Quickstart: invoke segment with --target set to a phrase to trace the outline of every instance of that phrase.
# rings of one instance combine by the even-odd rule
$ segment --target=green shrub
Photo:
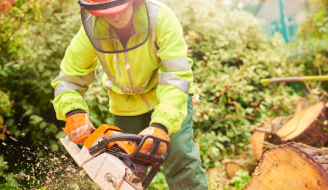
[[[242,190],[244,187],[249,181],[251,177],[250,177],[249,173],[245,171],[239,170],[236,174],[238,175],[234,177],[230,180],[231,186],[232,184],[234,188],[235,187],[236,190]]]
[[[276,35],[269,41],[258,24],[257,19],[250,14],[242,11],[222,9],[213,2],[201,2],[194,0],[170,1],[168,0],[183,26],[189,48],[189,56],[193,58],[194,83],[197,93],[194,97],[194,123],[196,144],[200,150],[203,163],[205,167],[214,167],[214,162],[219,160],[228,155],[242,152],[247,146],[252,129],[250,125],[259,125],[265,118],[288,114],[293,111],[293,104],[299,97],[290,86],[277,84],[265,88],[260,83],[261,78],[296,76],[303,68],[300,64],[286,62],[289,54],[281,35]]]
[[[54,79],[58,76],[60,70],[59,66],[67,47],[81,25],[78,3],[71,1],[67,2],[54,0],[46,1],[31,0],[33,1],[17,0],[13,5],[4,11],[0,12],[0,58],[0,127],[1,136],[0,141],[4,141],[5,144],[14,144],[16,139],[27,147],[31,147],[31,151],[36,151],[40,156],[47,151],[42,147],[45,145],[50,147],[53,152],[62,149],[58,139],[66,135],[61,131],[65,123],[57,120],[52,103],[54,96],[54,91],[50,83]],[[89,104],[91,112],[91,118],[95,125],[99,125],[106,122],[110,123],[110,114],[104,109],[108,104],[108,99],[106,96],[106,91],[97,86],[89,91],[87,100]],[[8,150],[12,154],[8,157],[3,158],[8,162],[8,171],[19,171],[21,166],[14,167],[22,157],[21,152],[17,151],[11,152],[9,148],[0,144],[0,149],[1,155],[8,155]],[[5,183],[7,179],[0,175],[0,184]],[[100,75],[95,82],[98,86],[100,82]]]

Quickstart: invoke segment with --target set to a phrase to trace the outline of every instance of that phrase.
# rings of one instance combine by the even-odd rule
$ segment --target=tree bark
[[[315,148],[299,143],[289,143],[271,149],[264,153],[259,165],[255,170],[248,184],[244,188],[244,190],[285,190],[328,190],[328,149],[324,148]]]
[[[325,146],[328,142],[328,133],[324,130],[328,130],[327,129],[326,121],[328,117],[328,111],[323,102],[320,102],[298,113],[281,128],[277,131],[277,135],[281,138],[282,142],[300,142],[312,146],[316,147],[320,147]]]
[[[258,164],[258,161],[254,158],[249,158],[247,159],[243,159],[231,161],[225,163],[225,170],[227,174],[227,177],[231,179],[232,178],[236,176],[238,175],[236,174],[239,170],[246,171],[250,174],[252,174],[253,173],[255,169]]]

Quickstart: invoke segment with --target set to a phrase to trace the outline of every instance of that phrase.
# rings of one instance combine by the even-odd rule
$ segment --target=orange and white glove
[[[168,141],[170,141],[169,137],[167,134],[167,128],[160,124],[154,123],[152,126],[148,127],[142,131],[137,135],[141,136],[150,135],[164,139]],[[153,139],[147,139],[147,140],[144,144],[140,150],[140,151],[149,152],[151,148],[153,143]],[[162,142],[156,154],[158,156],[163,156],[164,154],[167,150],[167,145],[163,142]],[[135,145],[134,143],[134,149],[138,148],[137,147],[136,143]]]
[[[81,110],[76,110],[69,112],[66,116],[66,124],[64,130],[63,128],[64,131],[67,135],[69,139],[75,143],[81,143],[83,144],[84,142],[90,135],[95,129],[91,122],[90,121],[88,115],[85,111]]]

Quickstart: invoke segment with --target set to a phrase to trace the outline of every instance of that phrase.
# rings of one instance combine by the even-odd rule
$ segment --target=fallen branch
[[[328,92],[324,90],[318,86],[314,84],[311,82],[309,82],[310,85],[315,88],[318,88],[319,90],[320,91],[326,96],[328,97]]]

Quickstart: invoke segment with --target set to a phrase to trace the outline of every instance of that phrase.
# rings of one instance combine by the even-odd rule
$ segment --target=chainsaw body
[[[170,143],[163,139],[149,135],[143,137],[132,134],[123,134],[119,128],[109,125],[104,124],[92,133],[84,143],[84,145],[81,149],[74,143],[69,140],[68,137],[59,139],[61,142],[77,164],[78,166],[82,167],[94,182],[103,190],[141,190],[146,189],[158,171],[160,166],[164,163],[169,156],[171,150]],[[141,148],[148,138],[153,140],[153,145],[149,153],[140,151]],[[167,146],[167,151],[164,156],[156,156],[160,143],[164,142]],[[139,144],[135,151],[133,145],[135,142]],[[152,169],[147,173],[149,166]]]

